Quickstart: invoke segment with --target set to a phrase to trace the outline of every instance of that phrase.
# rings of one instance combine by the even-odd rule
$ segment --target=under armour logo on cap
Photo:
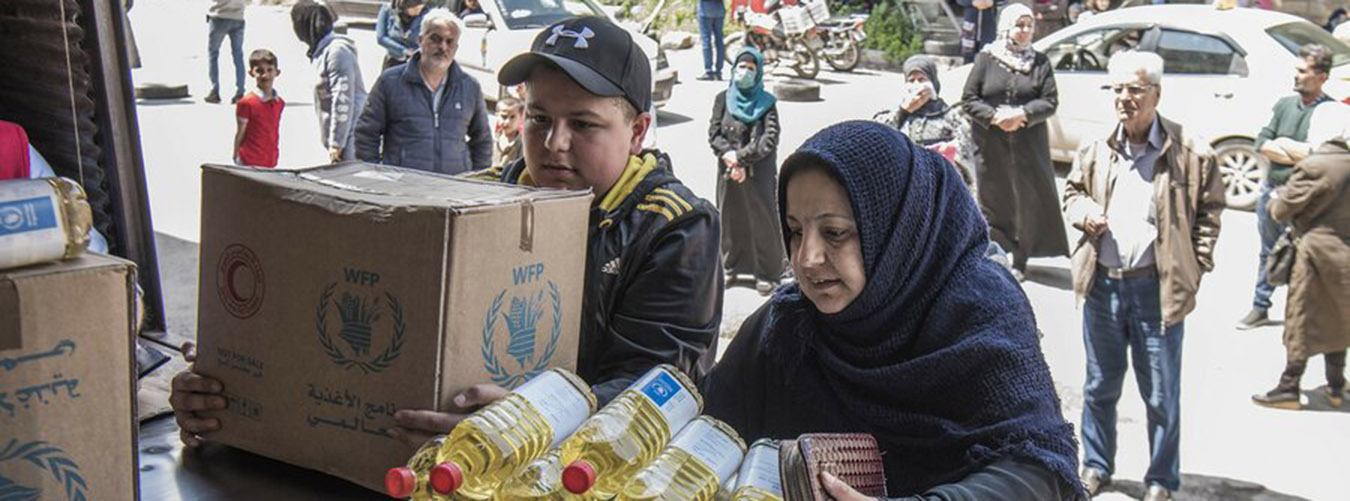
[[[564,29],[563,25],[555,25],[552,30],[552,34],[545,42],[546,45],[552,46],[556,45],[559,37],[570,37],[576,39],[574,43],[573,47],[577,49],[587,49],[589,45],[588,39],[593,38],[596,34],[588,27],[583,27],[580,32]]]

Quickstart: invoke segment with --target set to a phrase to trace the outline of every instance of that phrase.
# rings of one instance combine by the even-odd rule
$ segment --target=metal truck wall
[[[0,119],[18,123],[27,130],[32,145],[47,159],[57,174],[82,182],[94,212],[95,227],[108,239],[111,253],[137,262],[147,310],[147,329],[162,330],[164,325],[152,226],[150,221],[125,35],[127,28],[123,0],[0,0],[0,107]]]

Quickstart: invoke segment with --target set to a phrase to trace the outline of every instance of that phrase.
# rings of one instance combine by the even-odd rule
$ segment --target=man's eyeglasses
[[[1150,89],[1157,86],[1157,84],[1140,85],[1132,84],[1122,84],[1120,85],[1113,85],[1103,86],[1103,89],[1110,90],[1118,96],[1126,93],[1131,97],[1138,97],[1142,96]]]

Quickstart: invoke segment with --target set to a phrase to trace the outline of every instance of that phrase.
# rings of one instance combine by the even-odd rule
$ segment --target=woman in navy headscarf
[[[785,269],[785,259],[776,212],[776,150],[779,139],[779,125],[775,97],[763,88],[763,56],[756,48],[747,46],[737,56],[729,88],[716,96],[709,128],[709,142],[719,161],[717,199],[722,218],[722,250],[728,285],[752,277],[760,294],[768,295],[779,282]]]
[[[784,162],[779,187],[780,217],[796,283],[778,288],[772,300],[745,321],[732,345],[704,383],[706,412],[736,428],[748,442],[764,437],[786,439],[813,432],[857,432],[873,434],[882,450],[888,491],[891,496],[929,496],[942,499],[1075,499],[1083,496],[1076,472],[1077,452],[1071,426],[1065,421],[1039,344],[1031,306],[1012,276],[998,264],[983,257],[988,235],[984,220],[958,174],[935,153],[916,146],[896,130],[875,122],[844,122],[817,133]],[[855,492],[824,474],[821,481],[836,499],[854,499]]]

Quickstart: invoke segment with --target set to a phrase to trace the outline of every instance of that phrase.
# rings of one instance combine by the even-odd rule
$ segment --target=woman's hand
[[[833,499],[837,501],[876,501],[877,498],[867,496],[860,493],[830,473],[822,471],[819,475],[821,483],[828,495]]]
[[[451,402],[452,409],[449,413],[430,410],[400,410],[395,413],[396,426],[391,433],[397,439],[411,446],[419,445],[434,435],[449,433],[457,424],[484,406],[506,397],[511,392],[499,386],[490,384],[480,384],[469,388],[454,397]]]
[[[738,165],[729,169],[729,179],[739,184],[744,182],[747,176],[744,168]]]
[[[343,148],[329,148],[330,163],[337,163],[342,161]]]
[[[197,374],[190,367],[175,376],[171,382],[171,393],[169,402],[180,430],[180,439],[188,448],[195,448],[206,441],[201,435],[221,429],[220,421],[216,418],[204,418],[197,412],[225,409],[227,405],[226,397],[222,396],[223,384],[218,380]],[[194,363],[196,358],[195,343],[185,342],[181,349],[187,362]]]
[[[905,103],[904,108],[907,113],[912,113],[925,105],[928,101],[932,99],[932,96],[928,88],[925,88],[919,92],[912,95],[907,103]]]

